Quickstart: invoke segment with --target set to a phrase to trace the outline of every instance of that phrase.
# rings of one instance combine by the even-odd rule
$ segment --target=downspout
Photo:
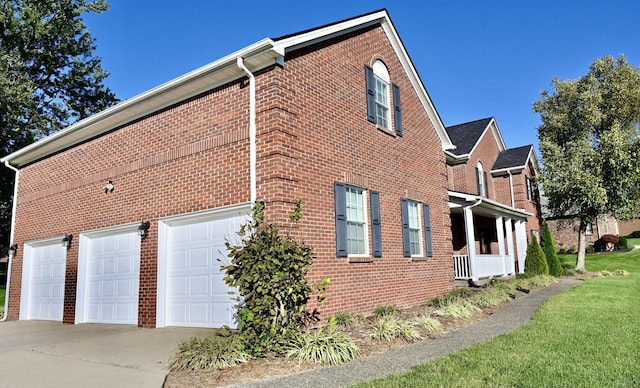
[[[255,83],[255,77],[244,64],[243,58],[239,57],[237,59],[237,65],[241,70],[245,72],[249,79],[250,103],[249,131],[250,149],[250,199],[252,204],[256,202],[257,198],[257,187],[256,168],[257,160],[256,153],[257,155],[256,138],[256,106]]]
[[[17,202],[18,184],[19,170],[16,168],[10,165],[8,160],[5,160],[5,166],[15,172],[14,189],[13,199],[12,204],[12,217],[11,222],[10,241],[9,246],[13,245],[14,238],[15,224],[16,210]],[[13,255],[9,255],[7,270],[6,287],[4,313],[2,318],[0,318],[0,322],[7,320],[8,314],[8,310],[10,290],[10,285],[12,269]]]

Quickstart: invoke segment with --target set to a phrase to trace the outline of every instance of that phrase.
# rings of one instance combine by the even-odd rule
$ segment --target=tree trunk
[[[586,272],[585,265],[586,241],[586,222],[581,219],[579,230],[579,235],[577,252],[576,271],[581,271]]]

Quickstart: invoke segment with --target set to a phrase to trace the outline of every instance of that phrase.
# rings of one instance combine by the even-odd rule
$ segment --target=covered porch
[[[524,272],[524,266],[527,246],[526,221],[532,214],[505,205],[480,196],[460,193],[449,191],[449,203],[451,214],[455,276],[456,280],[466,280],[470,279],[476,281],[483,278],[509,276]]]

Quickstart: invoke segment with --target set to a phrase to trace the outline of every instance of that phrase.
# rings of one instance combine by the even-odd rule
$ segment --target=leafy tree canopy
[[[117,102],[115,95],[102,83],[108,75],[101,66],[100,58],[94,57],[95,43],[81,17],[82,13],[91,12],[101,13],[109,8],[104,0],[1,0],[0,5],[0,156],[5,156],[41,138],[104,109]],[[0,171],[0,214],[9,206],[13,192],[13,172],[3,167]],[[3,221],[0,231],[3,235],[0,245],[6,245],[6,234],[9,226]]]
[[[640,71],[622,56],[616,59],[609,56],[595,60],[586,75],[576,80],[562,80],[554,78],[551,84],[553,91],[544,90],[539,100],[534,103],[534,111],[540,114],[542,123],[538,129],[542,164],[543,184],[549,210],[553,215],[578,217],[581,222],[578,248],[579,254],[577,269],[584,269],[584,234],[587,222],[595,222],[597,214],[610,213],[621,219],[638,215],[640,205]]]

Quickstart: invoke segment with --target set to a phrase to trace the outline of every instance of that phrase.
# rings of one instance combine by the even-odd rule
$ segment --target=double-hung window
[[[367,247],[366,238],[367,234],[366,225],[366,210],[364,190],[363,189],[350,186],[346,186],[346,212],[347,234],[347,246],[348,254],[359,255],[363,255],[367,253]]]
[[[433,257],[431,225],[430,217],[430,209],[429,205],[403,198],[401,201],[401,209],[403,245],[403,257],[423,257],[425,250],[427,257]]]

